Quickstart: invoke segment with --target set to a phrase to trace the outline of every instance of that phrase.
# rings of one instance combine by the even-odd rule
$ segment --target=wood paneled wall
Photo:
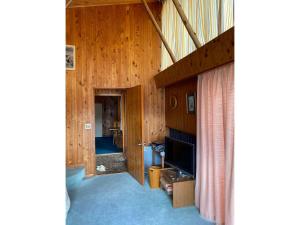
[[[142,2],[139,0],[72,0],[72,1],[69,7],[82,7],[99,6],[109,5],[122,4],[138,4]],[[156,2],[159,0],[146,0],[149,2]]]
[[[129,88],[140,84],[144,86],[144,96],[145,102],[144,113],[144,131],[146,143],[165,136],[164,90],[156,88],[153,76],[159,72],[160,68],[161,42],[143,5],[139,4],[132,5],[120,5],[66,9],[66,44],[72,45],[76,45],[76,71],[66,71],[66,123],[67,144],[66,161],[67,166],[85,165],[87,174],[94,174],[95,170],[95,152],[94,139],[95,135],[94,114],[94,99],[95,89],[108,88]],[[161,9],[160,3],[151,3],[150,6],[158,21],[159,20]],[[83,128],[85,123],[92,123],[92,130],[86,130]]]
[[[166,111],[166,126],[171,128],[191,134],[196,135],[196,114],[188,114],[187,109],[186,94],[192,92],[197,93],[197,78],[191,78],[193,79],[186,80],[167,87],[166,87],[165,91],[166,105],[165,107]],[[170,103],[172,95],[177,99],[177,107],[173,108]]]

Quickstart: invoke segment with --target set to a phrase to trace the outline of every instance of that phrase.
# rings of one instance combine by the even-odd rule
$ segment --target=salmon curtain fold
[[[209,220],[215,221],[217,225],[233,225],[233,188],[234,148],[234,64],[230,63],[204,73],[198,76],[197,99],[197,168],[195,194],[195,203],[200,212],[203,217]]]

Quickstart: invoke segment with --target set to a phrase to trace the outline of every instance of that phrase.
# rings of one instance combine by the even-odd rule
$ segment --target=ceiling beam
[[[72,2],[72,0],[69,0],[66,4],[66,8],[68,8]]]
[[[234,61],[234,26],[216,38],[201,47],[185,57],[166,69],[157,74],[154,78],[157,88],[162,88],[173,84],[190,78],[195,77],[204,72],[213,69],[217,67],[228,63]]]
[[[219,4],[218,17],[218,35],[220,35],[222,30],[222,0],[219,0]]]
[[[151,19],[151,20],[155,27],[163,43],[171,58],[174,64],[177,61],[176,58],[167,42],[167,41],[164,36],[162,32],[161,31],[160,27],[157,23],[146,1],[147,0],[142,0],[142,2],[143,2],[146,9]]]
[[[201,46],[201,44],[197,36],[188,20],[188,19],[185,14],[183,9],[178,0],[172,0],[182,20],[182,21],[186,28],[188,32],[196,47],[196,48],[200,48]]]

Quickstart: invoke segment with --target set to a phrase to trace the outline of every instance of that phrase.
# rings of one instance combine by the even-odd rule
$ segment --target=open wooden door
[[[144,113],[143,108],[144,110],[143,99],[143,91],[141,85],[131,88],[127,89],[126,94],[125,102],[126,120],[126,127],[127,139],[126,143],[127,147],[126,149],[126,153],[128,164],[128,171],[140,184],[144,185],[144,148],[143,150],[144,144],[144,138],[143,119]]]

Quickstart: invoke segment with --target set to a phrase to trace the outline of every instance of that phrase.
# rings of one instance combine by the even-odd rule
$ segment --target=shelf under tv
[[[187,175],[180,172],[178,169],[174,168],[163,168],[165,169],[161,169],[161,173],[160,182],[162,189],[164,190],[171,196],[174,208],[184,207],[185,206],[194,205],[195,182],[192,176]]]

